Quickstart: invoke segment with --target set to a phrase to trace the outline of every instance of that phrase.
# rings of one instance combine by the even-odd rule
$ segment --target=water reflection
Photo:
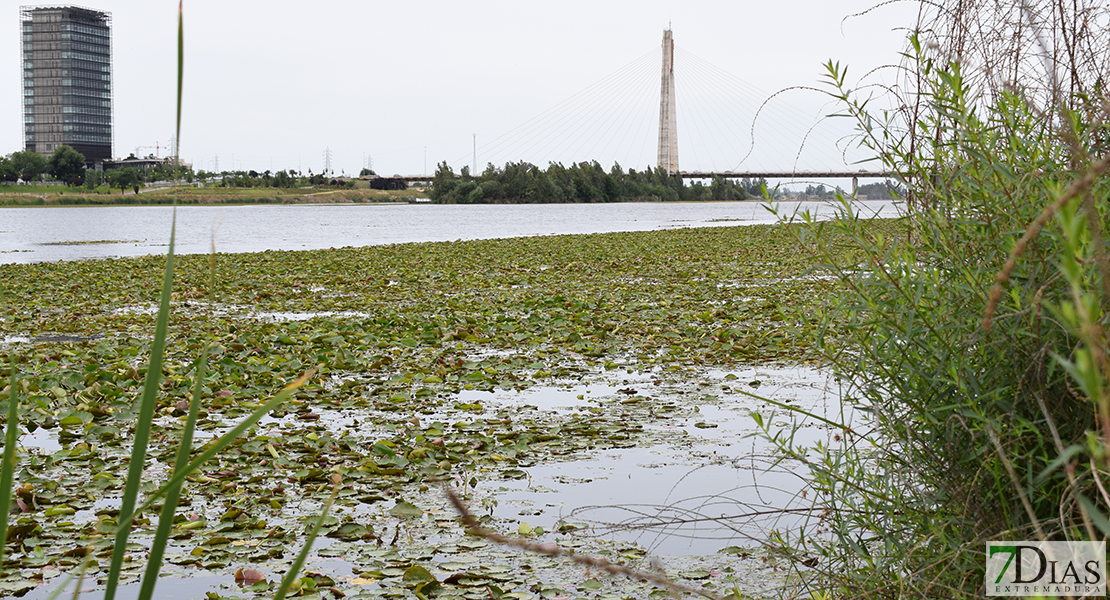
[[[839,419],[839,383],[827,373],[807,366],[790,367],[751,367],[708,373],[704,382],[714,394],[686,394],[697,405],[697,412],[670,425],[648,427],[673,434],[669,443],[601,451],[582,459],[524,467],[526,478],[497,482],[495,516],[551,531],[562,521],[589,525],[589,535],[640,543],[657,555],[710,555],[729,545],[758,546],[772,528],[798,528],[811,518],[805,467],[797,462],[785,461],[758,433],[751,411],[759,412],[777,429],[793,429],[796,443],[835,443],[836,432],[820,421],[794,415],[759,398],[770,399],[831,420]],[[533,408],[561,413],[581,410],[619,395],[623,385],[591,385],[533,388],[521,393],[463,392],[467,399],[492,404],[495,399],[518,408]]]
[[[156,585],[154,597],[167,600],[192,600],[205,597],[206,592],[226,591],[232,587],[225,576],[211,576],[183,577],[171,567],[162,569],[168,575],[159,579]],[[78,593],[81,600],[103,600],[105,593],[101,586],[97,586],[96,581],[99,576],[104,576],[104,572],[87,573],[79,588],[77,578],[72,578],[67,574],[61,574],[45,582],[22,597],[26,600],[43,600],[60,597],[66,598],[73,597]],[[133,600],[139,597],[140,583],[118,586],[115,598],[119,600]]]

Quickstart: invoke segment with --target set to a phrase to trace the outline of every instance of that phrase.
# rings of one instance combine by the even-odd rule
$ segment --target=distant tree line
[[[894,197],[903,197],[903,188],[898,184],[888,181],[861,185],[857,189],[857,195],[866,197],[871,200],[890,199],[893,193]],[[807,198],[832,200],[839,194],[845,196],[850,195],[840,187],[832,188],[827,188],[823,185],[808,185],[802,194]]]
[[[448,204],[502,203],[587,203],[633,201],[686,201],[741,200],[762,196],[766,180],[746,180],[736,181],[717,178],[706,184],[697,182],[687,185],[681,177],[668,175],[662,168],[625,171],[616,163],[608,172],[595,161],[575,163],[568,167],[554,162],[545,170],[526,162],[508,163],[501,169],[490,164],[479,176],[471,176],[468,167],[463,167],[458,177],[446,161],[437,166],[430,195],[432,202]]]
[[[69,185],[82,185],[85,166],[85,157],[68,145],[59,145],[49,158],[31,150],[18,151],[0,158],[0,181],[13,182],[20,180],[25,182],[40,181],[46,174]]]
[[[326,186],[338,188],[354,188],[354,182],[325,174],[300,173],[292,169],[276,172],[238,171],[210,172],[202,170],[195,173],[191,167],[176,165],[169,161],[138,167],[127,165],[101,171],[86,169],[84,156],[68,145],[59,145],[51,156],[44,156],[32,150],[17,151],[0,158],[0,182],[24,181],[28,183],[41,181],[49,176],[70,186],[85,186],[90,193],[103,184],[114,188],[139,190],[144,184],[157,181],[183,181],[191,184],[195,179],[204,182],[216,178],[220,187],[253,188],[257,187],[292,188],[311,186]],[[132,153],[127,159],[137,159]],[[367,168],[364,174],[374,174]]]
[[[860,185],[857,190],[857,195],[866,196],[869,200],[888,199],[892,197],[901,198],[905,198],[905,189],[899,184],[888,180],[883,182]]]
[[[308,176],[300,174],[294,169],[273,172],[268,170],[261,172],[253,170],[216,173],[201,171],[197,173],[197,178],[203,181],[213,178],[221,177],[220,187],[254,188],[293,188],[307,186],[329,186],[341,188],[354,188],[354,181],[337,179],[321,174],[312,174],[310,169]]]

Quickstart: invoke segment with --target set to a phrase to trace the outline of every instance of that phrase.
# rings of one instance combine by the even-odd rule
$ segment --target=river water
[[[657,230],[669,228],[727,226],[776,222],[777,217],[761,202],[709,202],[701,203],[643,203],[507,205],[434,205],[430,204],[187,206],[177,208],[176,254],[207,253],[214,235],[217,251],[232,253],[255,252],[267,250],[302,250],[401,243],[501,238],[545,235]],[[166,253],[174,210],[168,206],[143,207],[22,207],[0,208],[0,263],[23,263],[135,256]],[[835,213],[835,207],[827,202],[783,202],[779,206],[780,215],[808,211],[822,219]],[[895,217],[899,210],[891,201],[861,201],[854,204],[861,213]]]

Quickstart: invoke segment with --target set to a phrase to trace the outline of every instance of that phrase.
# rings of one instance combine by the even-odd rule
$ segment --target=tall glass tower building
[[[59,144],[69,145],[85,156],[88,166],[94,166],[112,157],[111,36],[111,14],[106,12],[72,6],[25,7],[21,8],[22,83],[24,108],[24,147],[49,156]]]

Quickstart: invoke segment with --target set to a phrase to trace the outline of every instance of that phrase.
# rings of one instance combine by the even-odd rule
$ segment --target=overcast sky
[[[671,25],[678,49],[768,93],[791,85],[819,85],[824,61],[838,60],[858,76],[879,65],[895,62],[916,12],[911,2],[884,6],[863,16],[846,18],[875,4],[872,0],[782,0],[778,2],[565,0],[557,3],[477,0],[473,2],[330,0],[299,1],[185,0],[186,63],[181,157],[200,169],[222,168],[322,170],[325,150],[330,148],[334,172],[357,173],[370,156],[377,173],[416,174],[444,159],[457,168],[470,162],[475,133],[479,164],[485,166],[484,146],[630,64],[646,65],[653,100],[647,103],[647,132],[622,133],[620,141],[649,136],[650,154],[596,150],[597,156],[547,156],[551,160],[624,160],[639,168],[653,162],[658,113],[659,49],[663,30]],[[81,5],[112,13],[115,155],[149,154],[169,143],[174,127],[177,1],[173,0],[84,0]],[[0,154],[22,149],[18,7],[11,4],[0,34]],[[696,118],[684,114],[684,64],[679,60],[676,69],[681,168],[719,168],[736,165],[692,164],[695,136],[682,127]],[[833,110],[817,94],[786,94],[801,121]],[[788,147],[781,149],[758,145],[744,166],[768,168],[792,161]]]

